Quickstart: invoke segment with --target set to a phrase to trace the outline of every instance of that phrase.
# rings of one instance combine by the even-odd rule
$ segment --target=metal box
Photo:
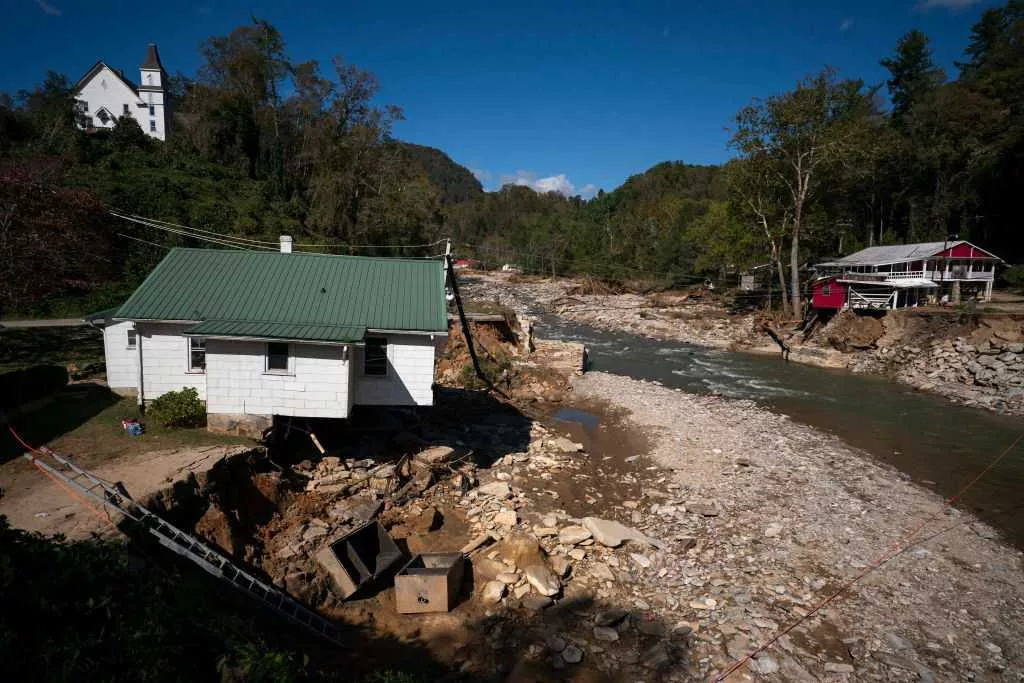
[[[464,572],[465,557],[459,552],[450,553],[428,553],[417,555],[405,565],[395,577],[395,599],[397,612],[406,613],[447,612],[451,610],[458,600]]]
[[[362,587],[384,574],[402,559],[402,552],[380,524],[376,521],[371,521],[356,529],[337,541],[321,549],[316,555],[316,560],[330,575],[342,598],[348,598]]]

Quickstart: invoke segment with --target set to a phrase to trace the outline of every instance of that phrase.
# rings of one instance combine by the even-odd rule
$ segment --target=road
[[[0,321],[0,329],[5,328],[31,328],[54,327],[65,327],[82,326],[88,324],[84,319],[66,318],[68,319],[49,319],[27,320],[6,320]]]

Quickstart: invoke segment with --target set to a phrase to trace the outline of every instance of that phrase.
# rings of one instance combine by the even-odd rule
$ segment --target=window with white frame
[[[157,128],[156,127],[156,121],[154,120],[150,120],[149,125],[150,123],[150,131],[152,132],[156,132]]]
[[[127,349],[137,349],[137,331],[134,329],[127,329]]]
[[[369,376],[386,376],[388,363],[387,350],[387,339],[380,337],[368,337],[365,341],[363,360],[363,374]]]
[[[124,104],[123,105],[123,115],[126,116],[130,116],[131,114],[130,109],[130,105],[126,103]]]
[[[290,352],[288,343],[272,342],[266,344],[266,371],[269,373],[287,373],[289,370],[289,358]]]
[[[205,339],[191,337],[188,339],[189,347],[189,372],[205,372],[206,364],[206,348]]]

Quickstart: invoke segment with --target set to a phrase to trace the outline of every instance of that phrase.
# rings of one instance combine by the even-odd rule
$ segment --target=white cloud
[[[596,194],[599,189],[595,184],[589,183],[581,187],[580,193],[584,198],[588,198],[592,197]]]
[[[570,196],[575,193],[575,186],[568,178],[565,174],[558,174],[558,175],[537,179],[534,183],[534,188],[540,192],[557,192],[566,196]]]
[[[591,195],[596,192],[597,188],[594,184],[588,184],[578,191],[575,185],[565,173],[538,178],[535,172],[524,170],[518,170],[513,174],[500,174],[499,179],[499,186],[512,185],[529,187],[536,191],[541,193],[556,192],[568,197],[577,194],[585,196]]]
[[[58,8],[49,4],[44,0],[34,0],[35,4],[46,14],[52,16],[62,16],[62,11]]]
[[[666,38],[670,36],[671,32],[671,31],[669,26],[664,26],[662,30],[662,34],[663,38]]]
[[[850,18],[845,18],[840,22],[839,29],[840,32],[845,32],[851,29],[854,25],[854,20]]]
[[[469,168],[470,171],[475,178],[482,183],[492,178],[492,174],[484,169]]]
[[[953,10],[957,10],[964,9],[984,1],[985,0],[921,0],[917,6],[917,9],[924,11],[937,8],[941,8]]]

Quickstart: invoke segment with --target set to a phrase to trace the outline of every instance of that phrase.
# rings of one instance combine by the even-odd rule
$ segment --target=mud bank
[[[934,518],[915,544],[855,586],[845,597],[818,613],[754,662],[749,669],[779,673],[774,680],[965,680],[1012,681],[1024,675],[1024,570],[1021,553],[1000,543],[991,529],[958,510],[945,508],[939,496],[915,486],[893,470],[819,432],[746,402],[690,395],[627,378],[594,372],[573,382],[577,395],[629,411],[630,420],[652,438],[651,458],[664,474],[641,498],[642,530],[651,535],[689,535],[695,546],[685,553],[657,553],[643,579],[645,601],[670,606],[672,597],[683,603],[671,618],[695,620],[698,634],[694,660],[704,673],[721,669],[801,616],[884,553],[925,519]]]

